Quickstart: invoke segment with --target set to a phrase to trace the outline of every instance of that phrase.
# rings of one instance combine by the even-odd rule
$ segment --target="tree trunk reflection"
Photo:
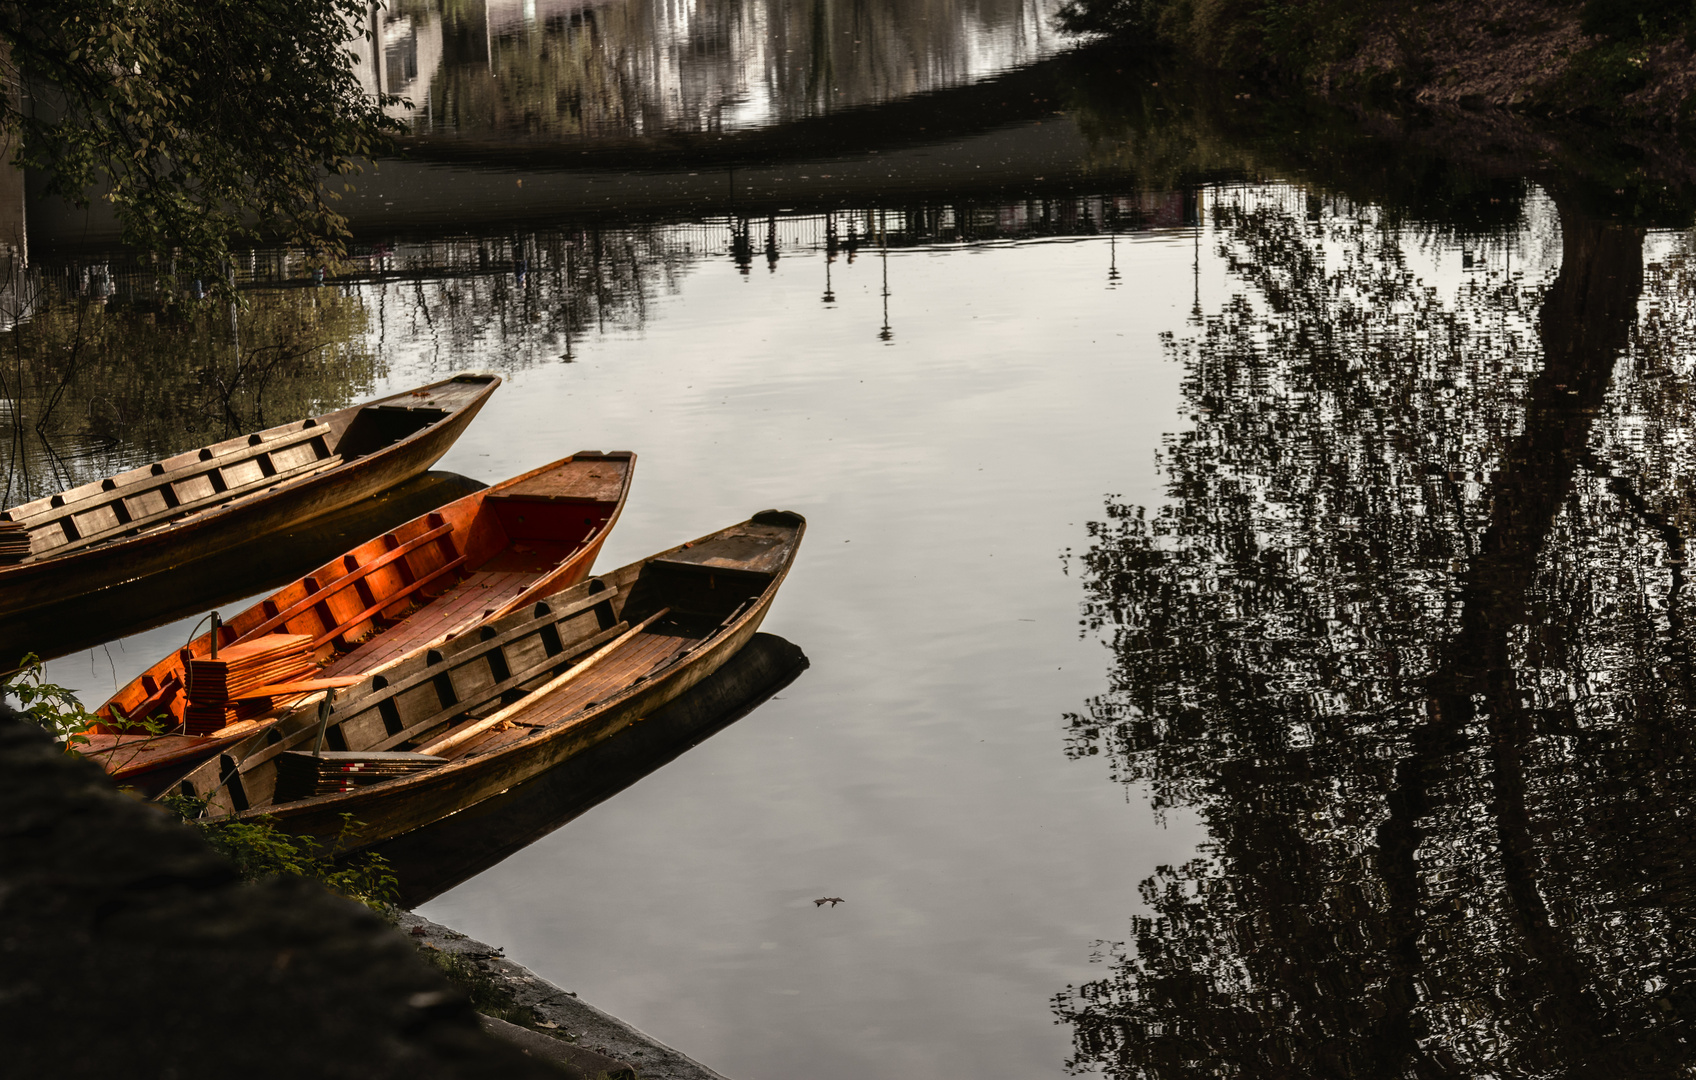
[[[1659,391],[1681,339],[1664,318],[1637,326],[1645,275],[1642,230],[1597,220],[1555,190],[1561,261],[1546,283],[1504,272],[1463,283],[1451,303],[1405,268],[1406,233],[1373,225],[1369,209],[1343,208],[1314,226],[1306,209],[1227,198],[1214,211],[1223,253],[1244,288],[1180,351],[1196,425],[1169,443],[1170,505],[1155,515],[1113,504],[1084,560],[1089,621],[1112,636],[1112,689],[1072,719],[1072,754],[1105,754],[1117,778],[1147,784],[1157,806],[1193,806],[1214,838],[1202,858],[1145,882],[1146,905],[1104,979],[1060,993],[1055,1008],[1075,1028],[1075,1066],[1120,1075],[1668,1075],[1688,1070],[1692,1055],[1679,1037],[1694,999],[1683,963],[1694,928],[1683,821],[1693,809],[1682,724],[1689,701],[1681,583],[1691,415],[1681,396]],[[1676,276],[1657,266],[1652,309],[1673,301]]]

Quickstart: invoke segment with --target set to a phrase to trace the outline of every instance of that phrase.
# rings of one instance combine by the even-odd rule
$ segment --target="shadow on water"
[[[0,667],[11,668],[27,651],[49,659],[135,633],[278,587],[325,563],[358,544],[487,485],[451,472],[430,471],[335,515],[281,534],[266,535],[215,556],[178,566],[168,573],[146,578],[47,609],[35,618],[0,620]]]
[[[399,880],[401,906],[414,908],[480,873],[622,791],[758,708],[797,679],[810,663],[799,648],[775,635],[760,633],[721,669],[679,698],[612,738],[592,747],[545,774],[439,822],[370,848],[390,861]]]

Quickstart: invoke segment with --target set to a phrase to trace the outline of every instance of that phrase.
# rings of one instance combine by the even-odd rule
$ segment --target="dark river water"
[[[99,243],[99,221],[40,208],[36,276],[13,304],[9,502],[221,435],[478,367],[508,380],[439,467],[489,483],[580,448],[638,451],[632,499],[599,564],[608,568],[775,505],[808,516],[806,546],[765,627],[804,649],[812,667],[769,702],[641,782],[421,908],[737,1080],[888,1077],[1689,1075],[1696,1008],[1692,612],[1684,534],[1696,514],[1695,263],[1680,196],[1639,181],[1458,162],[1338,118],[1069,45],[1030,4],[494,1],[400,4],[369,79],[413,98],[411,161],[387,163],[350,199],[357,244],[343,264],[261,249],[242,264],[243,311],[162,305],[151,278]],[[185,636],[192,617],[48,663],[93,704]]]

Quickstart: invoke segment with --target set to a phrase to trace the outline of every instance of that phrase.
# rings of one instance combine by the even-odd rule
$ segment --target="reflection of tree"
[[[1217,212],[1233,269],[1250,287],[1209,320],[1185,355],[1195,427],[1169,444],[1170,506],[1153,516],[1115,504],[1085,560],[1090,620],[1109,632],[1117,662],[1109,691],[1073,720],[1072,753],[1105,754],[1118,778],[1148,784],[1158,804],[1194,806],[1212,834],[1206,857],[1144,884],[1153,916],[1136,920],[1107,977],[1061,994],[1056,1007],[1075,1028],[1076,1066],[1122,1075],[1612,1075],[1686,1071],[1693,1056],[1678,1039],[1696,1005],[1690,811],[1696,807],[1683,730],[1691,678],[1682,636],[1684,493],[1696,488],[1690,413],[1683,402],[1678,294],[1632,333],[1644,276],[1640,233],[1591,221],[1560,199],[1561,262],[1532,328],[1542,283],[1501,274],[1463,286],[1450,304],[1412,277],[1398,234],[1243,198]],[[1676,284],[1680,272],[1658,271],[1651,287]]]
[[[5,506],[236,433],[341,407],[372,387],[377,361],[364,343],[365,312],[359,298],[331,288],[246,291],[238,311],[210,302],[150,303],[151,279],[138,292],[114,291],[110,273],[103,267],[48,276],[35,299],[34,317],[5,332],[0,390],[11,415]]]
[[[380,282],[363,292],[380,332],[428,347],[430,370],[447,371],[493,364],[506,371],[570,356],[573,343],[598,332],[641,328],[656,297],[675,292],[685,268],[705,255],[699,244],[704,228],[640,225],[620,228],[586,228],[402,245],[375,261],[373,269]]]

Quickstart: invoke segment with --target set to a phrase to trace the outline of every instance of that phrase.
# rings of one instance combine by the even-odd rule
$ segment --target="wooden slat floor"
[[[321,669],[320,677],[364,673],[397,659],[454,629],[471,623],[516,597],[538,578],[535,573],[475,571],[446,593],[407,615],[403,622],[381,633],[375,634],[349,652],[339,655]]]
[[[446,754],[451,760],[494,749],[524,737],[536,728],[552,726],[591,703],[610,696],[637,678],[658,668],[677,652],[699,640],[703,635],[672,627],[640,635],[576,680],[538,700],[513,719],[519,722],[508,728],[492,730],[452,749]]]

